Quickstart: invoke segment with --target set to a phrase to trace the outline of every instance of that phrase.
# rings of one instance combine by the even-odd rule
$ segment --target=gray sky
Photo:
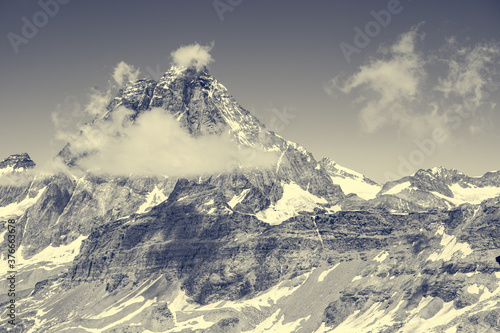
[[[84,105],[92,88],[105,89],[115,66],[122,60],[141,69],[141,77],[149,76],[147,68],[168,70],[170,53],[182,45],[216,43],[211,52],[215,61],[211,66],[211,73],[224,84],[240,103],[268,126],[274,114],[271,109],[286,110],[294,116],[279,134],[306,147],[316,158],[331,157],[339,163],[383,183],[389,175],[403,176],[419,169],[437,166],[453,167],[471,175],[480,175],[488,171],[500,169],[500,135],[497,130],[500,123],[500,87],[493,89],[489,81],[499,82],[500,5],[499,1],[400,1],[399,5],[392,1],[236,1],[220,0],[215,4],[225,4],[229,10],[217,13],[213,1],[178,0],[168,1],[71,1],[61,5],[53,16],[46,15],[37,1],[6,0],[0,3],[0,28],[3,36],[0,43],[0,125],[0,159],[14,153],[28,152],[36,162],[43,163],[57,153],[65,143],[55,139],[56,129],[51,119],[53,111],[70,114],[75,103]],[[22,26],[35,21],[40,26],[35,34]],[[378,24],[371,11],[379,13],[391,13],[390,18],[381,14]],[[369,38],[356,37],[356,26]]]

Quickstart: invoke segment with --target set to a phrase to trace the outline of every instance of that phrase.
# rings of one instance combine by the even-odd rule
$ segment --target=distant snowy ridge
[[[380,185],[363,175],[357,172],[342,166],[330,159],[325,158],[320,161],[318,166],[323,167],[329,174],[333,182],[341,187],[345,194],[349,194],[353,193],[357,195],[361,198],[367,200],[375,198],[377,194],[381,189]]]

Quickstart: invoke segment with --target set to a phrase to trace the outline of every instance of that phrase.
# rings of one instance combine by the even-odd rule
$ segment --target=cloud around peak
[[[122,61],[114,68],[113,77],[113,78],[118,85],[121,86],[126,83],[135,81],[138,77],[140,72],[140,70],[135,68],[133,65],[128,64],[123,61]]]
[[[205,46],[195,43],[189,45],[185,45],[180,47],[176,50],[171,53],[172,61],[172,65],[180,67],[189,67],[194,66],[198,70],[202,69],[207,66],[214,61],[210,53],[214,45],[213,41],[211,44]]]
[[[143,175],[157,175],[175,177],[184,177],[223,173],[241,169],[265,168],[273,166],[277,160],[276,154],[263,151],[256,148],[247,148],[239,147],[226,132],[221,135],[211,135],[199,137],[193,137],[168,111],[158,108],[154,108],[144,112],[133,121],[131,117],[133,111],[124,107],[119,107],[112,112],[106,120],[102,119],[90,124],[82,126],[79,133],[72,138],[70,147],[71,153],[77,156],[87,155],[77,162],[84,169],[93,173],[125,176],[130,174]]]

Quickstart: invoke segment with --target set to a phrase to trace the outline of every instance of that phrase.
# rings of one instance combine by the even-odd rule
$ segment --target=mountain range
[[[183,132],[198,143],[225,137],[237,156],[222,171],[198,173],[114,173],[88,167],[90,161],[104,154],[100,145],[81,145],[89,140],[84,130],[55,157],[65,166],[56,171],[40,173],[27,153],[10,156],[0,163],[0,219],[16,219],[17,252],[16,326],[1,321],[0,332],[153,332],[494,332],[500,330],[499,284],[500,272],[499,260],[500,170],[472,178],[454,169],[432,168],[382,185],[327,158],[318,160],[305,148],[274,133],[235,100],[226,88],[204,68],[173,67],[158,80],[139,79],[122,87],[104,111],[86,127],[92,129],[110,128],[119,118],[118,129],[106,133],[116,142],[127,140],[120,128],[133,128],[154,111],[174,119]],[[0,228],[2,248],[7,248],[7,222]],[[9,301],[5,294],[0,299],[3,310]],[[2,280],[9,268],[2,266]]]

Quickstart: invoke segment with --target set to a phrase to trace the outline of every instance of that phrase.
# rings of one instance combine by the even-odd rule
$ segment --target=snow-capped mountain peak
[[[195,66],[189,67],[173,66],[157,81],[153,80],[141,79],[126,85],[112,101],[108,108],[112,112],[121,105],[135,111],[133,118],[139,116],[141,112],[153,108],[161,108],[170,112],[175,119],[195,137],[214,134],[219,135],[225,131],[229,132],[240,144],[251,147],[260,146],[265,149],[273,147],[280,140],[269,132],[262,123],[248,111],[239,105],[224,85],[214,78],[205,67],[199,70]]]
[[[0,176],[11,173],[16,172],[21,172],[30,169],[34,168],[36,164],[30,157],[27,153],[23,153],[19,154],[15,154],[11,155],[5,159],[0,163]]]

